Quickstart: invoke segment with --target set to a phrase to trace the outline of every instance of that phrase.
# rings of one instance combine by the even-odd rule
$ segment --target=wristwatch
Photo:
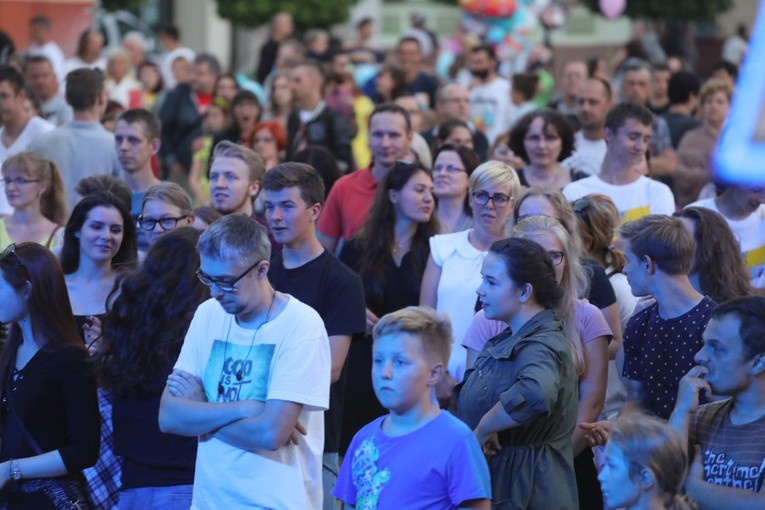
[[[9,463],[9,467],[10,477],[13,481],[20,481],[23,475],[21,471],[17,460],[11,459]]]

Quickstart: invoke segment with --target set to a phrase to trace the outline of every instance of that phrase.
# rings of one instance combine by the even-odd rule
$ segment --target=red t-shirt
[[[333,186],[328,196],[318,222],[318,230],[327,237],[340,238],[346,240],[353,236],[362,226],[375,196],[378,184],[371,173],[371,167],[355,171],[339,179]]]
[[[196,93],[197,105],[198,111],[203,114],[208,108],[212,102],[213,98],[213,94],[208,94]]]

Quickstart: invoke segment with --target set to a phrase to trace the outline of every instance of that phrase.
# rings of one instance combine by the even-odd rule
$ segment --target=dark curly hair
[[[529,160],[524,143],[524,139],[529,129],[532,122],[537,118],[541,118],[544,122],[543,127],[544,133],[548,134],[549,130],[554,130],[555,134],[561,138],[561,150],[558,156],[558,162],[562,161],[570,156],[574,148],[574,129],[571,123],[566,116],[550,108],[542,108],[528,113],[519,119],[510,131],[509,148],[528,164]]]
[[[120,277],[115,286],[103,325],[102,349],[94,356],[96,372],[102,385],[119,396],[131,394],[149,395],[161,393],[178,355],[191,320],[197,307],[209,297],[208,288],[194,275],[201,261],[196,246],[202,231],[189,227],[181,227],[165,234],[151,247],[141,267]]]

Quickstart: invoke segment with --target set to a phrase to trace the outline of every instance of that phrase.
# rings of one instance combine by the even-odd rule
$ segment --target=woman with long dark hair
[[[66,226],[63,245],[60,258],[70,302],[82,337],[89,349],[97,350],[108,297],[113,287],[119,270],[131,269],[137,263],[137,244],[135,227],[125,205],[111,193],[98,192],[84,198],[76,205]],[[89,485],[91,497],[98,508],[112,508],[116,504],[119,485],[119,463],[112,451],[111,395],[99,388],[99,408],[102,418],[102,447],[97,466],[84,472]]]
[[[433,212],[434,206],[432,177],[429,170],[417,164],[400,162],[386,174],[379,186],[365,223],[357,235],[343,245],[339,258],[361,276],[364,283],[367,309],[367,329],[370,334],[379,317],[407,306],[418,305],[421,280],[430,253],[429,239],[439,231]],[[352,342],[348,357],[348,381],[340,452],[344,452],[353,436],[363,425],[387,412],[376,400],[369,375],[371,370],[371,336],[362,341]]]
[[[11,244],[0,256],[0,322],[10,324],[10,334],[0,357],[0,417],[2,440],[0,444],[0,488],[4,489],[5,502],[10,509],[41,509],[73,508],[74,501],[79,500],[79,508],[94,508],[88,500],[81,470],[94,464],[98,456],[100,420],[96,395],[96,384],[89,365],[87,352],[80,338],[72,315],[63,275],[55,256],[47,249],[34,243],[23,243],[18,245]]]
[[[199,266],[199,255],[195,246],[202,231],[187,227],[176,229],[162,236],[153,244],[140,268],[118,278],[119,295],[114,299],[105,318],[102,346],[95,356],[97,376],[102,387],[113,394],[114,451],[121,459],[120,509],[162,508],[167,509],[188,509],[191,502],[197,439],[161,433],[158,426],[159,401],[167,378],[177,358],[194,311],[209,295],[208,288],[194,275]]]

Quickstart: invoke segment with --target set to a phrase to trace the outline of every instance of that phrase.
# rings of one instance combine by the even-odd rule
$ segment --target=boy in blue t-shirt
[[[374,327],[372,379],[376,397],[390,413],[371,422],[355,435],[345,457],[333,494],[346,503],[346,507],[366,510],[396,508],[441,509],[469,508],[490,509],[491,492],[489,471],[480,447],[471,430],[463,422],[435,406],[435,387],[445,371],[451,350],[452,332],[448,318],[426,307],[409,307],[382,317]]]

